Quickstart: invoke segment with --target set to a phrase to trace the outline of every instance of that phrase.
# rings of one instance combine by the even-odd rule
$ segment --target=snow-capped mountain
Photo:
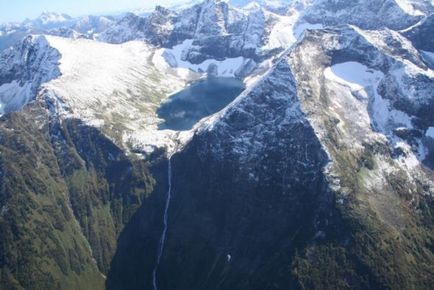
[[[408,41],[397,35],[382,36],[359,28],[343,27],[310,31],[254,86],[243,94],[225,110],[208,120],[194,137],[187,148],[171,159],[171,166],[174,171],[172,213],[177,217],[169,225],[171,236],[166,243],[164,263],[160,275],[160,285],[186,285],[209,288],[224,275],[225,279],[219,284],[224,289],[254,288],[263,289],[276,285],[286,288],[303,289],[284,277],[292,254],[287,252],[289,241],[279,240],[289,231],[295,235],[308,236],[307,250],[297,256],[301,264],[292,265],[296,279],[303,285],[313,285],[309,290],[324,287],[325,280],[336,283],[335,278],[328,280],[321,265],[329,268],[328,256],[338,260],[326,245],[335,245],[344,259],[360,259],[362,264],[385,277],[396,274],[405,278],[409,272],[396,269],[413,267],[412,261],[402,260],[388,264],[387,250],[408,253],[421,236],[402,237],[413,230],[413,220],[425,219],[422,207],[429,206],[434,187],[432,171],[420,163],[430,164],[431,157],[417,154],[421,144],[431,144],[432,121],[408,107],[399,105],[401,97],[408,98],[432,112],[432,71],[414,64],[405,55],[419,58]],[[335,271],[344,271],[338,281],[347,281],[348,289],[377,289],[394,283],[378,281],[365,285],[363,271],[350,266],[351,270],[338,266]],[[416,282],[409,282],[404,289],[415,283],[427,290],[432,277],[430,267],[418,265],[419,270],[413,273]],[[217,259],[217,266],[199,266],[206,252],[202,247],[220,249],[209,257]],[[390,244],[386,249],[365,244],[386,239]],[[310,275],[299,275],[301,269],[309,273],[316,273],[322,277],[317,280]],[[221,218],[232,220],[233,226],[221,227]],[[384,47],[394,46],[393,42],[404,51],[385,51]],[[358,247],[374,249],[377,254],[373,256]],[[129,275],[119,270],[121,277],[129,278],[139,273]],[[180,258],[186,254],[193,262],[185,262]],[[369,232],[375,228],[382,233],[378,236]],[[195,280],[187,278],[190,272],[195,272]],[[148,231],[152,228],[152,221],[145,224]],[[422,98],[415,96],[425,88]],[[262,279],[260,273],[267,273],[267,279]],[[341,227],[349,227],[348,235]],[[265,230],[267,238],[259,238]],[[212,237],[210,241],[204,241],[202,237]],[[190,169],[191,163],[200,170]],[[212,189],[206,188],[210,184],[216,184]],[[197,214],[206,221],[198,221]],[[397,242],[397,234],[404,233]],[[254,277],[246,282],[243,278]],[[421,258],[428,263],[430,258]],[[383,267],[386,263],[393,268]],[[198,247],[188,247],[192,243]]]
[[[393,0],[383,1],[372,0],[348,1],[323,1],[303,1],[307,7],[304,14],[304,19],[310,23],[321,23],[325,25],[352,24],[365,29],[377,29],[382,28],[403,29],[415,24],[423,18],[424,13],[433,10],[421,11],[412,6],[409,1],[403,0],[397,1]]]
[[[296,39],[309,25],[304,23],[296,29],[299,14],[296,10],[289,16],[275,14],[259,6],[240,9],[231,6],[223,1],[208,0],[181,11],[174,11],[158,6],[155,11],[146,18],[131,14],[127,15],[111,28],[99,35],[98,40],[113,43],[121,43],[131,40],[140,40],[148,42],[155,46],[160,47],[159,58],[168,63],[173,67],[191,69],[197,72],[207,72],[210,64],[222,66],[218,75],[237,75],[243,77],[250,75],[259,66],[264,65],[293,43]],[[229,64],[234,66],[232,70],[225,69]]]
[[[246,9],[251,9],[255,7],[262,7],[268,10],[269,11],[279,14],[284,14],[287,12],[288,8],[294,1],[295,0],[260,0],[256,1],[242,0],[230,0],[226,2],[230,3],[229,4],[239,8]]]
[[[44,97],[55,96],[66,113],[94,124],[105,124],[108,113],[94,112],[95,104],[104,100],[103,105],[117,114],[135,116],[113,125],[129,128],[117,141],[120,146],[131,145],[138,151],[137,144],[145,147],[164,146],[160,139],[171,139],[171,135],[155,138],[149,143],[138,137],[147,135],[144,130],[156,130],[157,121],[154,110],[143,110],[143,114],[129,114],[137,104],[135,99],[128,107],[115,96],[139,95],[146,91],[145,98],[153,99],[153,107],[164,96],[179,89],[188,81],[204,75],[243,78],[249,84],[253,84],[265,74],[284,51],[299,40],[306,29],[319,29],[325,26],[347,24],[359,25],[360,33],[386,55],[392,55],[401,61],[410,62],[413,67],[396,69],[395,77],[383,73],[390,83],[396,83],[396,87],[388,90],[387,101],[382,101],[374,107],[386,106],[390,101],[408,114],[405,125],[411,124],[412,115],[421,116],[428,100],[424,95],[429,94],[430,73],[424,73],[433,63],[429,50],[429,41],[423,41],[430,28],[430,16],[423,18],[429,11],[428,6],[416,13],[408,7],[408,2],[394,2],[389,4],[376,1],[372,4],[359,2],[351,4],[330,3],[325,1],[295,1],[287,6],[287,16],[268,11],[261,5],[248,5],[246,9],[235,8],[226,2],[217,0],[208,0],[181,11],[173,11],[159,6],[146,18],[129,13],[114,24],[110,19],[103,17],[86,17],[75,20],[70,29],[58,29],[53,35],[76,39],[76,41],[53,37],[35,36],[28,39],[44,39],[44,46],[38,45],[29,52],[42,55],[39,59],[49,59],[49,64],[31,63],[35,68],[26,71],[28,79],[24,80],[14,72],[23,73],[23,67],[29,64],[27,53],[21,47],[27,47],[27,40],[2,54],[3,70],[2,91],[3,113],[19,109],[27,102],[37,99],[38,93],[44,91]],[[113,80],[106,83],[95,93],[92,76],[106,74],[105,80],[109,80],[113,63],[110,59],[116,59],[116,55],[126,55],[124,61],[119,61],[115,71],[126,72],[133,70],[139,73],[116,77],[120,82]],[[374,21],[359,22],[355,17],[345,18],[358,9],[358,15],[368,15],[381,6],[381,16],[373,15]],[[63,15],[44,15],[37,22],[64,22],[72,19]],[[160,82],[145,82],[150,74],[162,75],[169,74],[169,83],[163,86]],[[78,40],[103,29],[102,34],[95,34],[99,41],[113,43],[110,45],[89,40]],[[394,130],[401,130],[399,121],[393,129],[384,121],[380,126],[390,135]],[[412,151],[420,158],[424,156],[422,143],[418,141],[419,146]],[[400,21],[384,15],[397,11],[403,15]],[[387,26],[399,30],[405,23],[406,19],[409,28],[401,31],[389,30]],[[61,69],[64,61],[77,64]],[[142,117],[150,121],[141,125],[137,123]],[[381,29],[377,31],[360,30],[368,28],[372,29],[373,25]],[[138,127],[143,129],[142,133],[132,134]],[[386,26],[377,17],[390,21]],[[427,128],[418,128],[423,136]],[[57,58],[46,54],[60,53]],[[129,86],[138,87],[135,93]],[[403,89],[402,84],[413,85]],[[420,82],[416,81],[425,78],[429,81]],[[411,98],[407,95],[409,91],[413,92]],[[403,74],[407,69],[413,73]],[[422,39],[423,47],[417,42]],[[77,99],[73,94],[83,96]],[[330,22],[325,15],[330,15]],[[105,50],[106,54],[97,53]]]
[[[28,19],[23,22],[22,25],[28,27],[28,28],[39,29],[49,29],[58,28],[58,27],[71,25],[73,22],[73,18],[70,16],[66,14],[62,14],[50,12],[43,12],[38,18],[34,19]]]
[[[89,38],[93,38],[95,34],[99,33],[108,29],[115,21],[113,17],[99,16],[86,16],[75,18],[73,18],[65,14],[51,13],[44,12],[38,18],[30,20],[31,19],[26,20],[21,23],[8,23],[0,25],[0,51],[10,47],[30,34],[43,34],[58,35],[71,38],[82,37]]]
[[[159,6],[146,16],[130,13],[117,20],[107,17],[70,18],[63,15],[45,15],[29,30],[20,30],[25,24],[4,25],[1,36],[33,32],[0,54],[0,284],[12,289],[395,289],[431,289],[434,282],[433,226],[434,174],[434,84],[433,1],[423,0],[360,0],[229,1],[209,0],[188,2],[188,7],[170,9]],[[211,112],[184,131],[166,127],[158,110],[167,104],[195,107],[191,100],[179,99],[179,92],[195,92],[195,85],[216,79],[224,83],[225,77],[244,82],[245,90],[218,112]],[[186,111],[175,112],[177,120],[187,117]],[[33,33],[36,26],[51,26]]]
[[[44,12],[37,18],[32,20],[28,19],[20,23],[6,23],[0,25],[0,51],[13,45],[22,39],[29,34],[47,32],[51,30],[68,27],[72,26],[74,22],[72,18],[65,14],[52,13]]]

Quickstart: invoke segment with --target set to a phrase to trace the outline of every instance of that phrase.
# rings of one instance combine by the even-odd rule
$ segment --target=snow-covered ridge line
[[[414,16],[423,16],[424,14],[423,12],[417,9],[412,5],[412,1],[404,0],[395,0],[399,7],[408,14]]]

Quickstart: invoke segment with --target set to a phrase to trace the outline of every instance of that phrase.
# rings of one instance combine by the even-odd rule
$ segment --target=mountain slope
[[[431,289],[434,281],[434,116],[434,76],[430,33],[432,4],[427,1],[322,1],[299,0],[281,9],[270,11],[265,2],[239,9],[224,1],[208,0],[191,7],[174,11],[159,7],[148,18],[130,14],[97,36],[100,41],[52,36],[30,36],[0,55],[0,98],[2,106],[0,130],[0,284],[9,289],[381,289]],[[243,79],[247,89],[222,111],[197,122],[190,131],[161,130],[158,109],[168,96],[202,77],[233,76]]]
[[[434,277],[432,243],[433,175],[431,170],[420,163],[416,144],[419,137],[407,138],[402,132],[413,129],[414,136],[424,136],[425,126],[419,127],[415,116],[407,124],[405,114],[423,116],[409,109],[404,111],[389,93],[402,90],[408,85],[415,87],[433,83],[431,72],[425,68],[416,73],[425,76],[413,77],[415,65],[403,58],[404,52],[385,51],[380,42],[366,36],[369,32],[347,27],[310,32],[261,80],[223,111],[205,122],[184,150],[172,157],[172,200],[169,210],[168,232],[157,280],[159,289],[270,289],[274,288],[319,289],[430,289]],[[134,255],[135,251],[148,253],[158,242],[148,236],[155,231],[156,217],[143,218],[134,223],[140,233],[123,241],[108,278],[109,289],[151,287],[151,277],[139,273],[151,273],[155,258]],[[128,262],[142,265],[139,270],[121,267]],[[417,100],[431,102],[432,95],[427,91]],[[413,81],[394,81],[397,71],[401,72],[400,78],[411,78]],[[157,207],[154,201],[144,204],[145,208]],[[430,140],[424,137],[419,141],[426,145]],[[407,98],[416,98],[417,89]],[[433,121],[423,119],[430,127]],[[157,194],[165,196],[164,189]],[[408,53],[416,51],[410,47]]]
[[[1,176],[0,205],[1,249],[0,268],[2,289],[38,289],[42,288],[59,289],[88,289],[92,287],[99,289],[103,288],[104,280],[94,262],[89,245],[75,219],[67,193],[67,187],[63,179],[48,137],[46,130],[41,131],[38,127],[43,119],[43,112],[36,110],[38,119],[37,125],[33,118],[28,119],[24,116],[12,115],[6,120],[2,119],[1,132]]]
[[[142,160],[127,157],[119,148],[97,130],[84,124],[80,121],[71,119],[61,123],[49,113],[52,109],[50,103],[37,102],[23,110],[25,114],[13,113],[3,118],[0,130],[1,142],[1,186],[0,195],[1,255],[0,264],[2,285],[9,289],[104,289],[104,275],[109,271],[111,259],[117,247],[117,239],[123,228],[130,220],[132,215],[136,212],[144,198],[152,191],[154,181],[148,170],[148,165]]]
[[[0,51],[10,48],[30,34],[45,34],[62,36],[70,38],[92,38],[96,35],[110,28],[115,21],[112,17],[98,16],[86,16],[75,18],[73,18],[66,14],[50,13],[44,12],[37,18],[32,20],[28,19],[20,23],[12,23],[0,24]]]
[[[378,29],[382,28],[399,29],[403,29],[415,24],[423,18],[424,12],[415,9],[409,3],[409,1],[400,1],[390,0],[380,1],[376,0],[360,1],[335,1],[311,0],[299,2],[307,2],[304,12],[304,19],[311,23],[321,23],[325,25],[350,24],[356,25],[365,29]],[[432,12],[432,3],[428,7]]]
[[[268,39],[270,31],[281,26],[293,26],[296,20],[290,17],[278,15],[260,8],[249,10],[239,10],[222,1],[208,0],[178,12],[159,7],[147,18],[140,17],[133,14],[128,15],[119,21],[117,25],[100,35],[99,40],[115,43],[120,43],[135,39],[145,40],[156,46],[173,49],[182,44],[183,54],[183,61],[188,61],[194,64],[199,64],[208,59],[222,60],[226,58],[244,57],[258,61],[262,61],[276,52],[280,52],[295,39],[291,34],[281,31],[277,34],[271,34],[272,39]]]

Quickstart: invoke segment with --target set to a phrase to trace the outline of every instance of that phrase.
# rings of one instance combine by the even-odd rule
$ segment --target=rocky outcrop
[[[135,39],[145,40],[154,45],[160,47],[171,48],[182,43],[186,40],[192,40],[192,45],[188,50],[183,52],[184,60],[194,64],[198,64],[208,59],[214,59],[221,60],[227,58],[243,57],[257,60],[261,60],[284,49],[284,41],[277,47],[273,47],[277,52],[266,48],[267,41],[266,32],[271,30],[279,21],[280,16],[260,8],[249,10],[239,10],[222,1],[208,0],[178,12],[171,11],[159,6],[149,17],[145,18],[130,14],[121,20],[116,25],[99,36],[99,40],[115,43],[120,43]],[[290,38],[292,31],[288,31],[287,37],[280,37],[283,39]]]
[[[428,17],[415,26],[409,29],[404,31],[403,33],[407,38],[411,40],[415,47],[421,50],[429,51],[430,52],[434,52],[434,41],[430,35],[432,35],[434,31],[434,13]]]
[[[342,24],[350,24],[355,25],[364,29],[375,29],[388,28],[396,30],[403,29],[415,24],[424,16],[420,14],[414,14],[412,10],[406,10],[393,0],[384,0],[380,1],[376,0],[364,0],[344,1],[346,0],[330,1],[321,0],[319,1],[310,1],[304,13],[304,20],[310,23],[320,23],[324,25],[330,26]]]
[[[6,50],[0,54],[0,65],[2,69],[0,72],[0,110],[1,114],[21,109],[27,103],[35,99],[41,85],[59,76],[60,72],[58,65],[60,55],[58,51],[50,46],[47,40],[44,36],[35,36],[31,35],[26,38],[20,43],[16,44],[13,48]]]

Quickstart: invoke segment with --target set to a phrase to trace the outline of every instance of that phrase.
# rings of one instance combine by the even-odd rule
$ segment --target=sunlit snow
[[[192,71],[199,73],[206,73],[211,66],[215,65],[217,69],[217,76],[224,77],[235,77],[237,72],[239,72],[249,60],[243,57],[229,58],[222,60],[208,59],[199,64],[193,64],[185,60],[183,56],[193,45],[193,41],[191,38],[190,40],[186,40],[170,49],[163,48],[158,50],[153,57],[153,61],[156,66],[165,67],[170,67],[175,68],[180,76],[185,77]]]

